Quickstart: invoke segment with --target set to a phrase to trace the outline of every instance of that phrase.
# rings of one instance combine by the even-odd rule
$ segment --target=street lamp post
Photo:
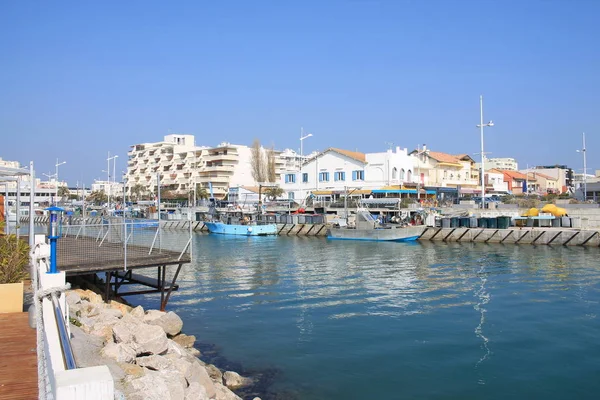
[[[417,201],[419,204],[420,200],[420,185],[421,181],[420,166],[421,160],[420,158],[421,154],[428,154],[429,150],[427,149],[425,144],[423,144],[422,150],[417,147],[417,154],[416,154],[418,161],[417,167],[418,171],[417,173],[418,177],[417,184]]]
[[[118,158],[118,155],[115,155],[113,158],[113,184],[112,186],[115,186],[116,182],[116,158]],[[111,188],[112,191],[112,187]],[[109,183],[110,185],[110,182]]]
[[[300,158],[300,178],[299,176],[301,188],[304,186],[303,183],[302,169],[304,161],[303,156],[303,142],[306,138],[314,136],[310,132],[306,135],[304,135],[304,133],[303,129],[301,126],[300,145],[300,153],[301,157]],[[306,197],[302,189],[301,189],[302,197]]]
[[[490,121],[486,124],[483,123],[483,97],[484,96],[480,95],[480,124],[476,125],[480,128],[481,152],[481,187],[482,205],[482,209],[485,209],[485,172],[484,161],[485,157],[484,148],[484,127],[490,127],[494,126],[494,122]]]
[[[575,150],[583,154],[583,187],[584,185],[583,192],[583,201],[585,202],[587,199],[587,171],[586,154],[586,150],[585,133],[582,134],[583,142],[583,148],[580,150]]]
[[[303,153],[303,140],[309,137],[310,137],[314,136],[310,133],[309,133],[306,135],[304,135],[304,132],[302,127],[301,127],[300,146],[301,161],[302,161]]]
[[[108,209],[110,209],[111,197],[111,191],[110,172],[110,161],[113,160],[119,156],[116,155],[112,157],[110,156],[110,152],[108,152],[107,163],[107,187]]]
[[[55,166],[55,170],[56,188],[56,199],[58,199],[58,188],[59,182],[58,167],[67,163],[65,162],[67,161],[59,162],[59,159],[57,158]],[[57,201],[58,203],[58,200]]]

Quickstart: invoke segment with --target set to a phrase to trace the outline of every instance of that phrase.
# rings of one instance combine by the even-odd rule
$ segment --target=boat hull
[[[247,236],[260,236],[277,235],[277,224],[257,225],[245,225],[231,224],[231,225],[218,222],[206,222],[205,225],[210,233],[217,234]]]
[[[409,242],[417,240],[423,232],[424,228],[422,227],[405,227],[403,228],[379,229],[353,229],[337,228],[329,229],[327,235],[328,239],[335,240],[350,240],[373,241]]]

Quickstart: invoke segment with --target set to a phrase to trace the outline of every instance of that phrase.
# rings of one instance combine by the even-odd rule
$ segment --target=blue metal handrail
[[[63,356],[65,364],[67,370],[76,369],[77,367],[75,362],[68,332],[66,326],[65,321],[61,307],[57,297],[54,292],[51,296],[56,320],[59,333],[59,337]]]

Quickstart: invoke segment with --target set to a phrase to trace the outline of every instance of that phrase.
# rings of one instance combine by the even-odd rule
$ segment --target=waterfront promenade
[[[38,392],[36,338],[36,330],[30,327],[28,321],[28,313],[14,313],[0,314],[0,400],[17,399],[38,399]]]

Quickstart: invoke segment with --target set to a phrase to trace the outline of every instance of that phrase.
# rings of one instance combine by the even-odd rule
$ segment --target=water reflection
[[[198,234],[194,239],[194,264],[184,266],[180,274],[180,290],[171,297],[170,308],[182,315],[188,332],[210,343],[217,343],[229,352],[228,357],[250,365],[259,365],[267,353],[271,365],[283,371],[282,381],[302,393],[299,398],[312,398],[302,388],[310,381],[316,398],[323,398],[326,388],[335,387],[336,398],[386,398],[385,384],[402,385],[407,398],[435,398],[437,386],[451,397],[492,398],[494,393],[501,393],[498,376],[518,376],[513,370],[523,366],[522,374],[530,379],[552,363],[539,359],[544,354],[562,354],[561,338],[569,337],[568,355],[576,354],[573,349],[578,334],[588,341],[600,330],[596,314],[600,297],[600,270],[595,267],[600,251],[596,249],[519,245],[436,243],[417,244],[332,242],[315,238],[236,238]],[[368,391],[356,379],[356,369],[349,366],[369,364]],[[322,374],[323,364],[328,364],[328,374]]]

